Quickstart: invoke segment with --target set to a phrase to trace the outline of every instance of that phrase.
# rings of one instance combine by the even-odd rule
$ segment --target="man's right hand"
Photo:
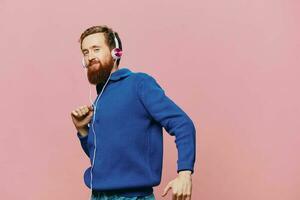
[[[92,118],[93,114],[93,107],[91,106],[84,105],[72,111],[71,114],[72,120],[75,126],[78,131],[82,136],[86,136],[88,131],[88,124]]]

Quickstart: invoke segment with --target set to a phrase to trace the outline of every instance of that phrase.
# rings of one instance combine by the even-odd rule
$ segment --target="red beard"
[[[106,64],[102,64],[102,62],[98,60],[93,60],[95,61],[91,61],[88,67],[87,73],[88,79],[90,83],[95,85],[99,84],[104,85],[108,78],[113,67],[113,61],[110,61],[110,62]],[[96,65],[93,65],[94,64]]]

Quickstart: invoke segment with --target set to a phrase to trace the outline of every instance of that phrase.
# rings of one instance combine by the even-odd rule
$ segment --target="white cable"
[[[97,96],[96,103],[94,104],[91,99],[91,88],[89,83],[89,88],[90,92],[89,95],[89,99],[92,105],[93,105],[94,111],[93,115],[92,128],[94,135],[94,147],[95,145],[93,157],[92,164],[90,172],[90,178],[91,176],[90,182],[91,188],[91,195],[90,200],[92,200],[92,189],[93,189],[92,185],[92,181],[93,177],[92,172],[94,165],[95,158],[96,154],[96,146],[97,148],[96,141],[96,134],[94,128],[94,124],[97,108],[97,103],[101,96],[111,76],[112,72],[112,69],[110,73],[110,74],[107,80],[106,81],[105,85],[103,86],[101,91],[99,95]],[[113,68],[115,66],[117,59],[114,62]],[[85,68],[86,70],[87,72],[87,68]]]

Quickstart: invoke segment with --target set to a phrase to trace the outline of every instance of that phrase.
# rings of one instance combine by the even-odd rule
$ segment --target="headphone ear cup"
[[[118,48],[114,48],[111,52],[112,57],[116,60],[116,59],[120,59],[122,55],[122,50]]]

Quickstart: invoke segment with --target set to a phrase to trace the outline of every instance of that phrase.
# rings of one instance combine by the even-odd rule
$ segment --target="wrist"
[[[86,136],[88,133],[88,128],[87,127],[83,127],[81,128],[77,128],[77,130],[81,136]]]
[[[191,171],[189,170],[182,170],[184,171],[179,171],[179,173],[178,174],[182,176],[191,176]]]

